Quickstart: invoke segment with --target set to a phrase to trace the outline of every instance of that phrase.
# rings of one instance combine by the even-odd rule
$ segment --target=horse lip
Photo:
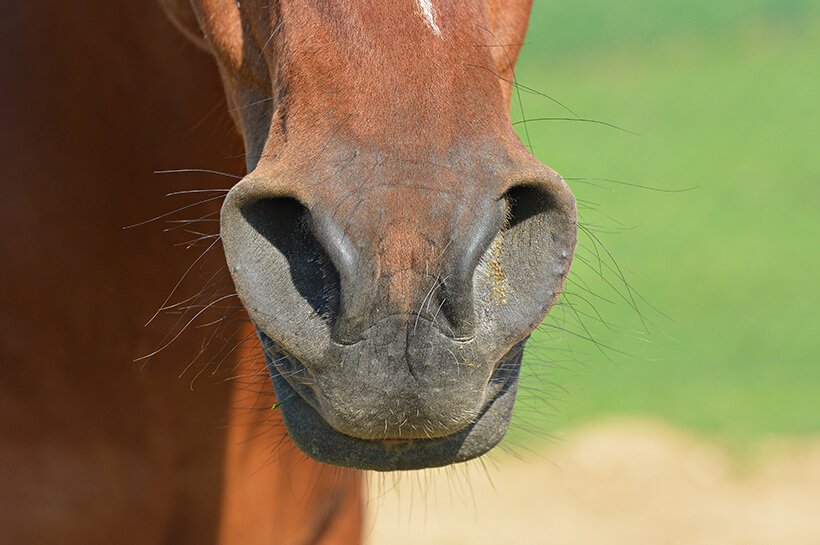
[[[386,321],[394,318],[398,316],[408,317],[414,324],[413,328],[414,332],[421,320],[435,326],[436,324],[435,320],[416,312],[402,313],[398,313],[389,314],[379,319],[368,326],[362,331],[360,337],[356,339],[331,338],[331,342],[337,346],[347,348],[355,346],[368,339],[367,333],[376,328]],[[468,344],[474,342],[476,337],[475,333],[460,337],[447,335],[443,332],[439,330],[439,334],[446,337],[451,341],[460,344]]]
[[[312,375],[311,371],[297,358],[293,356],[281,347],[263,332],[257,328],[257,332],[262,342],[263,348],[263,352],[268,371],[272,378],[279,377],[288,384],[292,392],[287,398],[277,395],[277,406],[283,405],[292,399],[293,395],[297,395],[307,403],[315,410],[319,413],[319,406],[312,389],[307,384],[303,384],[293,380],[294,373],[287,369],[284,369],[280,362],[287,361],[295,367],[309,375]],[[277,353],[282,357],[271,357]]]
[[[262,340],[264,357],[270,374],[274,372],[285,381],[286,381],[295,394],[299,396],[321,415],[320,407],[312,388],[308,384],[295,380],[296,373],[289,369],[283,367],[280,362],[287,361],[293,366],[297,368],[297,372],[302,372],[312,379],[313,375],[310,369],[297,358],[280,346],[257,327],[257,333]],[[510,351],[494,363],[492,372],[486,384],[491,385],[502,373],[500,365],[508,358]],[[363,338],[349,344],[333,341],[336,345],[348,349],[357,345],[367,339]],[[450,339],[461,344],[467,344],[475,341],[475,336],[473,335],[467,338]],[[406,441],[410,439],[398,437],[394,438],[379,438],[373,440],[386,441]],[[492,399],[488,399],[479,412],[483,411],[488,404],[492,403]],[[510,377],[503,377],[502,383],[509,381]],[[278,353],[282,357],[272,357]],[[427,318],[421,317],[421,319],[427,320]]]
[[[278,406],[290,435],[302,451],[321,462],[361,469],[368,469],[380,471],[419,469],[427,467],[437,467],[468,460],[483,454],[497,444],[506,432],[518,383],[518,371],[503,370],[507,375],[495,386],[496,390],[485,402],[474,421],[463,429],[446,436],[427,439],[411,439],[394,437],[362,439],[345,434],[332,427],[323,417],[310,387],[303,384],[294,383],[282,373],[270,356],[272,350],[263,350],[269,368],[277,371],[272,377],[277,398],[283,400]],[[471,441],[470,435],[491,412],[500,414],[493,414],[489,432],[483,431],[489,437]],[[306,368],[299,361],[281,350],[275,350],[301,368]],[[269,337],[259,331],[263,344],[276,345]],[[502,373],[501,367],[497,362],[490,383]],[[518,348],[514,347],[498,361],[506,361]]]
[[[499,404],[494,402],[503,396],[502,392],[486,406],[474,423],[461,431],[449,436],[434,439],[394,440],[390,439],[364,440],[343,434],[333,429],[309,403],[297,395],[292,403],[283,404],[280,409],[286,426],[293,440],[305,454],[320,462],[359,469],[383,471],[409,470],[443,466],[465,461],[483,455],[501,440],[508,424],[512,401],[503,404],[499,411],[503,425],[498,425],[499,415],[493,415],[488,426],[489,433],[472,434],[473,430],[481,426],[483,417]],[[273,382],[278,395],[288,395],[289,384],[278,376]],[[472,435],[479,435],[477,441]]]

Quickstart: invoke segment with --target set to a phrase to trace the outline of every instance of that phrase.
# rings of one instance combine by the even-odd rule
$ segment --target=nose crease
[[[342,230],[337,223],[342,214],[324,214],[319,210],[312,211],[311,216],[314,231],[320,243],[337,267],[339,273],[340,307],[332,325],[334,338],[341,344],[352,345],[375,323],[388,316],[416,314],[412,329],[417,331],[419,318],[424,317],[446,336],[463,341],[471,340],[475,334],[474,276],[482,257],[500,230],[504,219],[504,205],[495,198],[455,207],[455,221],[450,220],[450,225],[441,225],[442,218],[422,213],[413,218],[407,211],[399,218],[387,223],[377,222],[382,230],[377,237],[369,235],[366,208],[357,208],[362,225],[357,229]],[[381,210],[379,203],[370,203],[373,210]],[[368,215],[381,217],[382,213]]]

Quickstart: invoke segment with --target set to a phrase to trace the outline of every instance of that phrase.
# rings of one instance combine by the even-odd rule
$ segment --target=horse
[[[0,150],[3,281],[0,404],[0,541],[12,543],[256,543],[353,544],[362,541],[362,469],[389,470],[442,466],[481,456],[502,438],[510,421],[524,342],[558,297],[572,261],[577,223],[573,194],[559,175],[533,158],[516,137],[509,118],[514,66],[526,29],[531,0],[316,2],[312,0],[161,0],[160,5],[98,1],[71,4],[31,0],[12,2],[0,24]],[[146,218],[167,218],[164,195],[203,195],[195,216],[167,227]],[[192,327],[217,330],[230,349],[216,348],[184,330],[223,306],[226,313]],[[190,253],[170,249],[193,236],[210,244],[193,262],[209,274],[193,276]],[[154,174],[184,166],[202,169],[193,190],[187,176]],[[229,292],[199,304],[203,284]],[[161,301],[170,287],[179,299]],[[199,230],[218,223],[219,234]]]

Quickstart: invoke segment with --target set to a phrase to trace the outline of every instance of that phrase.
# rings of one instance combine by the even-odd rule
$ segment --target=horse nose
[[[471,203],[459,207],[454,216],[452,233],[409,233],[405,245],[425,246],[427,240],[438,238],[440,251],[424,264],[429,271],[403,271],[410,279],[410,286],[394,286],[383,263],[392,257],[379,254],[373,241],[384,238],[384,233],[352,229],[347,216],[325,212],[321,206],[309,207],[294,199],[267,195],[264,191],[244,197],[240,189],[223,208],[223,240],[238,292],[243,299],[278,303],[277,315],[288,316],[290,309],[298,307],[293,301],[293,289],[330,328],[332,338],[340,344],[351,345],[363,339],[367,330],[384,318],[400,314],[413,321],[424,318],[436,324],[443,334],[457,340],[467,340],[473,336],[475,328],[473,278],[478,265],[503,224],[505,213],[504,200],[490,199],[480,204]]]
[[[443,225],[433,226],[422,209],[417,211],[418,218],[398,230],[359,231],[341,226],[343,216],[312,210],[310,214],[310,229],[317,242],[335,265],[339,280],[339,308],[332,325],[334,339],[343,344],[353,344],[363,339],[367,331],[384,318],[399,315],[416,325],[420,318],[433,322],[441,333],[455,340],[466,341],[474,336],[476,322],[474,284],[475,273],[504,225],[507,204],[503,198],[485,198],[451,207],[452,218]]]
[[[338,280],[338,304],[331,324],[332,336],[336,342],[348,345],[357,343],[371,323],[373,316],[373,307],[377,305],[376,296],[376,281],[372,255],[368,255],[366,242],[360,238],[354,238],[343,228],[338,215],[325,213],[320,210],[313,210],[310,215],[310,229],[317,242],[328,256],[334,266]]]
[[[237,292],[256,324],[280,337],[315,338],[317,346],[322,338],[346,345],[355,344],[370,325],[378,305],[374,276],[373,257],[364,238],[350,235],[338,213],[326,212],[322,206],[310,206],[301,200],[279,194],[276,190],[253,179],[245,179],[232,189],[222,208],[221,234],[226,256]]]
[[[443,333],[458,341],[468,341],[474,337],[478,327],[498,327],[509,332],[529,331],[539,323],[561,290],[572,260],[577,224],[574,197],[562,179],[547,169],[546,174],[525,177],[509,184],[500,196],[476,200],[455,208],[452,230],[447,255],[441,264],[442,272],[440,288],[429,293],[427,307],[432,305],[444,319],[436,321]]]
[[[571,261],[576,229],[574,199],[559,176],[530,176],[498,193],[473,192],[472,198],[460,194],[434,214],[419,208],[399,213],[380,202],[363,204],[357,212],[341,213],[338,208],[321,202],[311,205],[243,181],[234,188],[223,206],[222,233],[225,251],[239,295],[257,325],[295,345],[316,344],[331,340],[339,345],[353,345],[367,338],[368,330],[387,318],[404,322],[408,343],[417,330],[419,320],[431,322],[439,333],[456,341],[470,341],[479,331],[503,331],[505,344],[516,342],[542,319],[560,291]],[[387,227],[402,218],[406,221],[393,231]],[[321,339],[307,344],[309,338]]]
[[[457,215],[455,232],[451,234],[449,246],[442,264],[443,274],[440,283],[440,289],[433,291],[429,297],[445,319],[449,330],[445,332],[455,339],[464,341],[474,337],[476,321],[475,278],[477,272],[503,227],[506,215],[506,201],[494,198],[464,206]]]

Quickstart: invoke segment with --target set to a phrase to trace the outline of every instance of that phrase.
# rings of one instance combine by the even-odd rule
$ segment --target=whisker
[[[701,186],[691,186],[686,188],[674,189],[659,188],[655,187],[606,178],[571,177],[566,177],[565,180],[581,183],[588,183],[592,184],[600,182],[601,183],[608,183],[652,191],[666,193],[681,193],[693,191],[699,189]]]
[[[482,69],[494,74],[497,78],[514,87],[518,90],[524,90],[524,91],[547,99],[577,118],[581,117],[576,112],[554,97],[522,84],[516,80],[517,78],[510,80],[504,77],[493,70],[485,66],[474,64],[465,64],[468,66]],[[510,60],[505,47],[505,54],[508,58],[508,62]],[[521,101],[520,94],[519,92],[518,97],[519,102]]]
[[[194,168],[182,168],[180,169],[167,169],[154,171],[154,174],[168,174],[191,173],[199,173],[219,175],[238,180],[242,180],[243,176],[210,169]]]
[[[530,122],[560,121],[565,122],[575,122],[595,124],[609,127],[634,136],[640,136],[640,134],[631,130],[623,128],[617,125],[611,123],[593,119],[583,118],[553,117],[540,117],[538,118],[523,119],[519,121],[512,122],[513,126]]]
[[[150,219],[126,226],[122,229],[130,229],[148,224],[155,221],[171,216],[179,212],[199,206],[219,199],[223,199],[225,195],[220,195],[212,197],[193,203],[189,204],[172,211],[158,215]]]
[[[228,298],[237,296],[236,292],[219,298],[203,308],[192,318],[185,325],[172,339],[159,348],[148,354],[135,359],[134,361],[140,361],[148,359],[157,354],[169,346],[186,330],[188,326],[213,305]]]
[[[160,307],[144,326],[148,326],[161,312],[167,308],[166,306],[175,293],[187,276],[200,260],[218,243],[220,239],[216,239],[197,257],[184,273],[161,305]]]
[[[193,189],[189,190],[183,190],[167,193],[165,197],[168,197],[189,194],[202,193],[213,193],[224,192],[226,193],[230,191],[230,189]]]

